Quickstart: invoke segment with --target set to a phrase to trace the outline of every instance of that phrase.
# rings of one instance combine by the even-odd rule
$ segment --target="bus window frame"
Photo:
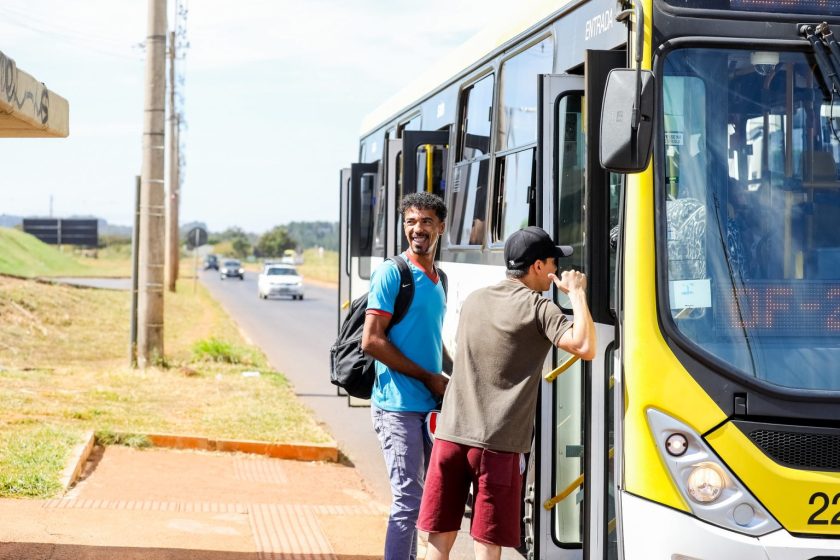
[[[476,71],[461,83],[458,90],[458,106],[454,125],[455,143],[455,150],[449,150],[453,155],[447,174],[447,196],[448,212],[446,232],[447,242],[447,250],[464,251],[478,251],[486,245],[490,225],[487,221],[490,190],[493,181],[494,165],[493,151],[496,133],[495,128],[495,122],[496,116],[495,107],[498,97],[498,61],[494,62]],[[485,201],[485,227],[481,242],[477,244],[467,243],[455,243],[455,230],[453,225],[455,216],[454,207],[454,179],[459,168],[471,166],[477,162],[480,166],[485,160],[488,166],[487,181]],[[466,92],[479,82],[491,75],[493,80],[492,95],[490,106],[490,135],[487,153],[477,157],[468,159],[462,158],[467,134],[466,127]],[[473,205],[473,216],[475,210]]]
[[[351,165],[349,197],[349,221],[348,226],[349,232],[348,254],[350,258],[368,259],[372,257],[373,242],[374,208],[370,208],[370,223],[371,227],[369,245],[361,246],[361,232],[359,228],[362,216],[361,196],[362,181],[365,176],[374,175],[372,197],[375,192],[376,186],[376,177],[381,173],[381,161],[367,163],[355,163]],[[363,279],[370,279],[361,272],[358,276]]]
[[[547,28],[540,34],[534,36],[532,40],[504,53],[498,60],[498,77],[495,84],[496,90],[494,98],[494,118],[491,142],[491,154],[493,158],[488,195],[490,203],[486,228],[489,250],[502,251],[505,244],[503,215],[505,189],[502,184],[505,178],[502,171],[508,156],[529,150],[533,150],[531,177],[533,193],[533,199],[529,202],[528,225],[540,225],[541,220],[537,190],[539,158],[537,153],[539,141],[539,124],[535,120],[534,141],[499,150],[498,145],[501,141],[501,133],[499,129],[501,121],[502,101],[502,89],[504,82],[505,64],[546,40],[551,39],[550,51],[551,55],[550,67],[543,74],[552,73],[557,61],[556,50],[557,43],[553,28]],[[539,102],[537,73],[533,86],[535,94],[535,109]]]

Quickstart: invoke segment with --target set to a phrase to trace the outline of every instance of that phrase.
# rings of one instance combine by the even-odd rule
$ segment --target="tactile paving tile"
[[[239,480],[253,482],[279,484],[288,484],[288,478],[280,460],[258,459],[242,457],[235,457],[234,462],[234,477]]]
[[[54,509],[99,509],[155,511],[189,513],[231,513],[248,514],[251,530],[260,560],[333,560],[337,558],[318,521],[318,516],[337,516],[341,517],[383,515],[381,508],[373,504],[365,505],[296,505],[161,501],[145,500],[108,500],[60,498],[46,501],[42,507]]]
[[[251,505],[249,516],[257,550],[261,559],[270,560],[291,560],[304,559],[332,560],[336,558],[326,537],[320,527],[313,507],[290,505]]]

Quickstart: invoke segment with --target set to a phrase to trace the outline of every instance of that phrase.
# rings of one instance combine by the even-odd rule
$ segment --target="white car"
[[[259,275],[258,282],[258,296],[262,299],[267,299],[271,296],[276,295],[286,295],[290,296],[294,299],[302,300],[304,296],[303,285],[303,277],[299,275],[295,267],[291,265],[281,264],[271,264],[265,266],[263,272]]]

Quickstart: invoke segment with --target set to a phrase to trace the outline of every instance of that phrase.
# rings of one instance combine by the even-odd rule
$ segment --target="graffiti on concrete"
[[[46,124],[49,116],[49,90],[41,83],[37,83],[35,90],[18,91],[18,72],[15,61],[0,52],[0,97],[20,111],[27,102],[31,102],[33,107],[33,113],[42,124]]]

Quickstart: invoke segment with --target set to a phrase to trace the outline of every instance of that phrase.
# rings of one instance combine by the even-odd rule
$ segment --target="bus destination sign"
[[[788,282],[782,281],[749,281],[738,287],[728,290],[716,290],[715,315],[715,325],[718,330],[747,330],[753,333],[772,336],[837,336],[840,332],[840,282],[812,282],[797,280]]]

